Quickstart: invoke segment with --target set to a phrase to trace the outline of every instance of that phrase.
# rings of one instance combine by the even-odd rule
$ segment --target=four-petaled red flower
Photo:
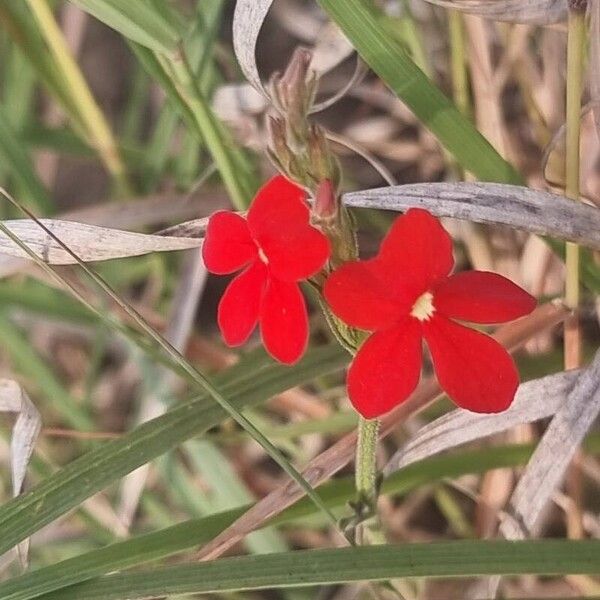
[[[492,272],[470,271],[449,275],[454,265],[451,239],[438,220],[425,210],[413,208],[396,220],[382,244],[378,255],[370,260],[347,262],[330,275],[324,287],[325,298],[337,316],[351,326],[373,332],[361,346],[348,372],[348,394],[356,410],[366,418],[378,417],[406,400],[419,382],[422,363],[422,338],[427,342],[439,384],[457,405],[475,412],[491,413],[503,411],[510,406],[518,386],[518,373],[512,358],[500,344],[485,334],[456,323],[453,319],[482,324],[502,323],[529,314],[537,304],[533,297],[506,278]]]
[[[275,176],[259,191],[250,208],[246,219],[230,211],[219,211],[210,218],[203,247],[203,258],[208,271],[215,274],[229,274],[244,268],[243,272],[230,283],[221,299],[218,310],[218,323],[226,343],[232,347],[245,343],[259,322],[263,342],[268,352],[281,363],[292,364],[300,358],[306,347],[308,339],[308,323],[307,308],[298,283],[321,271],[329,256],[330,250],[328,239],[309,223],[309,211],[304,190],[280,176]]]

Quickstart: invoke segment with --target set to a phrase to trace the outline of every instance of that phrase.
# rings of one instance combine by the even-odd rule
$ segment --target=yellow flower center
[[[410,314],[417,319],[421,321],[426,321],[430,319],[436,310],[433,304],[433,294],[428,291],[421,295],[416,301]]]
[[[258,247],[258,254],[259,258],[264,264],[268,265],[269,263],[269,261],[262,248]]]

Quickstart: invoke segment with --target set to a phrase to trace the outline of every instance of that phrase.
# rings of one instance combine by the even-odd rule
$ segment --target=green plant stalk
[[[71,98],[86,132],[90,144],[96,149],[106,168],[114,179],[118,192],[128,194],[131,189],[127,178],[125,166],[121,158],[117,143],[103,114],[96,102],[73,56],[46,0],[26,0],[39,26],[41,32],[71,93]]]
[[[249,186],[244,184],[243,179],[239,175],[240,168],[223,138],[226,133],[218,122],[197,83],[196,79],[182,47],[178,53],[167,57],[163,55],[156,55],[159,61],[167,73],[169,73],[182,100],[188,107],[199,130],[216,164],[233,203],[237,209],[242,210],[247,208],[254,192]]]
[[[463,115],[470,116],[471,109],[470,104],[469,84],[466,66],[466,50],[464,40],[465,32],[461,13],[451,8],[448,12],[448,20],[451,57],[451,70],[453,94],[453,98],[456,105]]]
[[[585,10],[569,10],[567,59],[566,138],[566,196],[576,201],[580,200],[580,135],[581,101],[583,87],[584,51],[586,34],[585,21]],[[580,295],[579,266],[580,260],[580,250],[578,244],[567,242],[566,247],[566,273],[565,300],[568,307],[575,311],[579,307]],[[579,325],[576,315],[566,323],[565,336],[565,368],[573,368],[580,366],[580,346]]]
[[[378,419],[366,419],[361,416],[359,420],[356,456],[355,465],[355,480],[357,496],[357,501],[364,504],[374,514],[376,511],[376,503],[378,493],[376,455],[378,440],[378,435],[380,423]]]
[[[217,535],[251,507],[247,505],[232,510],[171,525],[171,519],[167,519],[165,529],[132,537],[27,573],[0,584],[0,597],[4,600],[30,600],[42,594],[115,571],[124,569],[163,559],[208,541]],[[466,474],[480,474],[492,469],[525,465],[534,450],[534,444],[501,446],[477,450],[468,450],[427,459],[410,465],[390,475],[382,483],[382,492],[402,497],[414,490],[445,478],[456,478]],[[352,497],[354,483],[349,477],[324,483],[320,490],[325,501],[331,508],[338,509]],[[308,499],[304,498],[275,517],[269,524],[279,525],[308,518],[314,519],[316,511]],[[584,444],[586,451],[600,453],[600,435],[588,437]],[[146,501],[151,501],[152,496],[146,496]]]

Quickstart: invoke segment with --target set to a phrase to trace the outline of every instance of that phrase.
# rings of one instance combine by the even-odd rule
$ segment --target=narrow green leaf
[[[201,394],[190,401],[180,404],[162,416],[144,424],[130,433],[80,457],[21,497],[10,501],[0,508],[0,554],[9,550],[19,542],[113,482],[186,440],[205,431],[225,418],[226,412],[207,394]],[[347,361],[347,355],[338,347],[331,346],[318,349],[307,354],[301,362],[291,368],[274,364],[262,354],[263,359],[258,365],[255,358],[237,365],[215,379],[237,410],[256,405],[275,394],[342,367]]]
[[[14,43],[21,49],[23,57],[31,63],[37,74],[57,100],[64,106],[71,119],[81,126],[77,109],[71,100],[71,93],[67,86],[63,77],[48,51],[45,43],[27,7],[26,3],[21,0],[3,0],[0,4],[0,25],[5,28]]]
[[[501,157],[469,120],[465,118],[439,88],[433,84],[411,59],[404,49],[387,29],[383,15],[375,9],[371,0],[319,0],[319,3],[344,32],[362,57],[384,81],[453,155],[464,169],[473,173],[481,180],[517,184],[522,183],[522,179],[512,166]]]
[[[418,577],[468,577],[499,574],[506,575],[538,574],[543,575],[588,574],[594,575],[600,572],[600,540],[574,541],[552,540],[515,542],[470,540],[462,541],[342,548],[323,550],[308,550],[256,556],[246,556],[180,566],[156,568],[150,571],[109,575],[99,580],[88,582],[41,596],[42,600],[128,600],[136,598],[161,598],[167,595],[268,589],[338,584],[360,581],[380,581],[397,578]]]
[[[128,1],[118,0],[71,0],[72,3],[78,6],[110,27],[118,31],[129,39],[158,52],[169,53],[173,52],[182,38],[183,32],[174,16],[167,18],[164,10],[158,11],[153,4],[143,0]]]
[[[42,594],[102,575],[161,559],[203,544],[216,536],[250,507],[243,507],[202,518],[189,520],[153,533],[137,536],[29,573],[0,585],[0,597],[4,600],[30,600]],[[420,461],[392,474],[383,482],[382,493],[402,496],[421,486],[433,483],[445,478],[454,478],[473,473],[482,473],[494,468],[513,467],[525,464],[533,452],[534,446],[530,444],[470,450]],[[348,477],[329,482],[318,488],[322,498],[330,508],[344,506],[355,494],[353,477]],[[274,519],[270,524],[275,525],[317,515],[317,509],[308,499],[304,498]],[[586,440],[585,449],[591,452],[600,452],[600,435]]]

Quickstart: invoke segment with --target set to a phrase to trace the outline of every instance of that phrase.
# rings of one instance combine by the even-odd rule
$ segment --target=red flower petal
[[[229,346],[237,346],[245,343],[256,326],[259,316],[261,301],[268,274],[263,262],[256,261],[234,279],[227,288],[220,301],[218,309],[218,323],[224,339]]]
[[[256,257],[257,253],[257,247],[251,236],[246,220],[239,215],[229,211],[220,211],[212,214],[207,227],[205,239],[202,248],[203,260],[208,271],[215,274],[224,274],[231,273],[240,269]]]
[[[455,274],[439,284],[434,291],[434,305],[439,312],[446,316],[476,323],[499,323],[512,320],[530,313],[536,306],[535,298],[508,279],[496,273],[477,271],[468,271]]]
[[[452,269],[454,262],[452,251],[452,240],[438,219],[425,210],[414,208],[396,219],[382,244],[378,258],[388,265],[389,272],[388,283],[394,286],[394,279],[405,289],[410,288],[415,299],[430,288],[438,281],[448,275]]]
[[[308,342],[308,317],[305,301],[297,283],[280,281],[271,277],[268,282],[263,299],[260,319],[261,333],[264,345],[268,352],[277,360],[286,364],[293,364],[301,357],[305,350]]]
[[[263,251],[273,274],[279,279],[285,281],[296,281],[307,278],[320,270],[328,259],[330,252],[329,240],[320,232],[309,224],[309,210],[305,201],[306,195],[302,189],[280,175],[270,180],[258,193],[248,213],[248,224],[252,235]]]
[[[372,334],[360,348],[349,369],[347,383],[350,400],[358,412],[365,418],[375,418],[385,413],[406,400],[415,388],[419,380],[422,361],[421,326],[417,320],[407,317],[398,326]]]
[[[323,290],[325,298],[334,313],[346,323],[354,327],[367,330],[375,330],[389,327],[395,323],[407,313],[413,301],[413,297],[408,297],[403,300],[391,296],[386,274],[383,270],[380,262],[375,259],[367,261],[354,261],[346,263],[332,273],[327,280]]]
[[[431,354],[438,381],[451,399],[460,407],[479,413],[496,413],[507,409],[513,401],[519,382],[518,372],[512,358],[504,348],[491,337],[453,322],[443,317],[433,315],[432,319],[423,323],[424,334]]]

